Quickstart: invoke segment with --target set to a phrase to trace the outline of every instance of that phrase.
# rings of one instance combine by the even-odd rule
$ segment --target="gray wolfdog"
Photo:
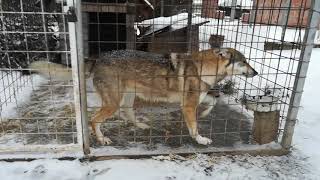
[[[89,63],[86,69],[93,78],[93,84],[103,103],[102,107],[95,114],[91,120],[91,125],[97,139],[100,144],[109,144],[112,142],[109,138],[104,136],[100,129],[100,125],[109,118],[113,116],[122,107],[128,107],[127,113],[128,119],[135,120],[132,108],[135,97],[141,98],[142,100],[152,102],[158,102],[179,103],[190,135],[197,143],[205,145],[212,143],[211,139],[204,137],[199,134],[197,126],[196,113],[197,107],[201,102],[208,101],[206,97],[209,89],[228,76],[237,75],[242,75],[248,77],[252,77],[258,74],[247,62],[243,54],[236,50],[231,48],[222,48],[218,49],[211,49],[189,54],[174,54],[167,58],[162,55],[146,52],[130,50],[125,50],[113,51],[96,60],[96,63]],[[71,79],[71,73],[69,69],[59,64],[50,63],[43,61],[37,61],[30,64],[30,69],[47,76],[52,75],[59,79]],[[136,122],[138,126],[147,128],[147,125],[140,122]],[[209,102],[214,102],[213,98],[209,96]]]

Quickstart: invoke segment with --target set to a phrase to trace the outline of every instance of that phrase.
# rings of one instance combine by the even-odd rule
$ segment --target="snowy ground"
[[[16,109],[17,103],[22,104],[28,101],[30,97],[29,96],[33,90],[36,90],[39,84],[40,85],[44,80],[44,78],[43,78],[38,75],[28,76],[22,76],[20,72],[8,72],[0,71],[0,80],[2,84],[1,83],[0,90],[0,114],[2,119],[1,120],[3,121],[8,118],[12,117],[17,116],[17,113],[15,109]]]
[[[123,179],[140,180],[178,180],[233,179],[317,179],[316,175],[309,171],[309,165],[299,156],[294,155],[279,157],[252,157],[247,155],[241,156],[234,156],[212,157],[204,155],[196,155],[187,159],[179,157],[156,157],[152,159],[138,160],[113,160],[88,163],[81,163],[77,160],[73,161],[44,160],[40,160],[29,162],[22,162],[10,163],[0,162],[0,175],[7,180],[14,180],[19,179],[30,180],[34,179],[49,180],[100,180],[104,179],[113,180]]]

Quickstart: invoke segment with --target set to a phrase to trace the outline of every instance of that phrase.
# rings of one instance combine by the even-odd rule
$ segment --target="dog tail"
[[[30,68],[31,72],[38,73],[43,76],[54,80],[63,81],[67,81],[72,80],[72,72],[71,68],[61,64],[53,63],[46,61],[34,61],[36,62],[32,62],[29,66],[29,70]]]

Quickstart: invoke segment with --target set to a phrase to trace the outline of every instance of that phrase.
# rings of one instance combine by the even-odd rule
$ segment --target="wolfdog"
[[[221,48],[200,51],[189,54],[174,54],[169,57],[153,53],[131,50],[120,50],[110,52],[99,58],[93,63],[88,63],[86,70],[92,77],[94,86],[103,103],[102,107],[95,114],[91,120],[91,125],[98,142],[103,145],[113,143],[110,139],[104,136],[100,129],[101,124],[125,106],[127,110],[128,119],[135,120],[132,108],[135,97],[141,98],[143,101],[156,102],[179,103],[190,135],[197,143],[205,145],[212,143],[212,140],[199,134],[197,124],[196,111],[199,104],[204,101],[215,102],[213,98],[207,95],[208,91],[219,82],[228,76],[237,75],[242,75],[248,77],[252,77],[258,74],[247,62],[245,56],[235,49],[229,48]],[[52,75],[62,79],[69,79],[66,77],[71,77],[71,71],[59,64],[50,63],[41,61],[31,63],[30,68],[45,75]],[[139,125],[148,128],[143,123],[135,122]]]

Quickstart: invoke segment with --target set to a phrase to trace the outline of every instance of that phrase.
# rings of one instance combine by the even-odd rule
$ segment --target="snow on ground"
[[[1,81],[0,90],[0,117],[2,121],[4,121],[8,118],[16,117],[18,115],[16,109],[16,107],[18,107],[22,104],[28,101],[31,93],[33,91],[44,81],[44,80],[45,79],[38,75],[26,76],[22,76],[20,72],[8,71],[0,71],[0,83]]]
[[[319,91],[320,87],[319,81],[320,77],[320,63],[318,58],[320,57],[320,49],[313,49],[312,55],[305,86],[301,104],[302,108],[300,110],[298,118],[299,120],[296,126],[296,131],[294,135],[294,140],[293,144],[295,148],[295,151],[302,153],[308,157],[308,161],[312,163],[316,171],[320,172],[320,135],[317,133],[320,129],[320,113],[319,109],[320,105]]]
[[[183,158],[178,156],[168,157],[154,157],[153,159],[127,160],[114,160],[90,162],[84,162],[82,163],[77,160],[71,161],[47,160],[38,160],[30,162],[16,162],[12,163],[4,162],[0,162],[0,175],[7,180],[14,180],[18,179],[31,180],[37,179],[46,180],[53,180],[57,179],[62,180],[116,180],[120,179],[141,180],[185,180],[242,179],[318,179],[317,175],[309,170],[310,166],[305,159],[299,156],[291,155],[279,157],[253,157],[248,155],[238,156],[227,156],[217,157],[198,154],[187,158]]]
[[[241,6],[242,8],[249,9],[252,7],[253,3],[253,1],[251,0],[236,0],[236,6]],[[219,0],[219,1],[218,5],[221,6],[232,7],[232,0]]]

